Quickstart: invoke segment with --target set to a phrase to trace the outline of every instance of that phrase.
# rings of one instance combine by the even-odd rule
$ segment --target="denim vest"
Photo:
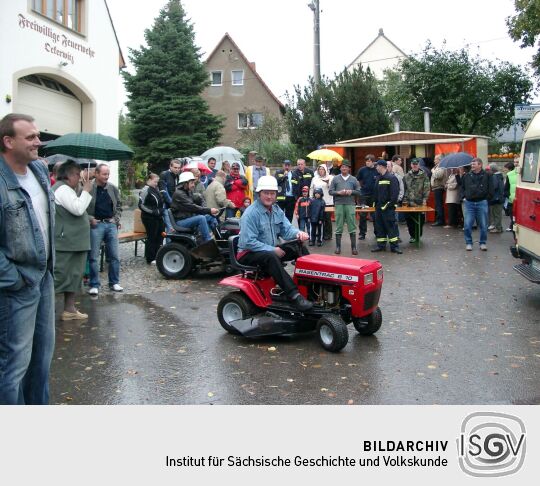
[[[54,210],[54,195],[50,189],[50,184],[47,169],[41,161],[32,161],[28,167],[34,174],[44,190],[48,200],[49,217],[50,255],[47,261],[44,240],[30,197],[26,191],[21,187],[15,174],[0,154],[0,289],[17,290],[25,285],[32,286],[38,285],[47,270],[53,271],[54,265]]]

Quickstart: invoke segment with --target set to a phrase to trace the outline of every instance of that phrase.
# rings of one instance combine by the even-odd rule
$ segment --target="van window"
[[[540,149],[540,140],[533,140],[527,142],[525,147],[522,171],[521,174],[521,180],[524,182],[536,182],[538,173],[538,164]]]

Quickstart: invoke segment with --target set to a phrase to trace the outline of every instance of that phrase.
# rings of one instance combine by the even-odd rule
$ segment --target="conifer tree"
[[[187,18],[180,0],[170,0],[156,19],[152,28],[145,31],[146,45],[137,50],[130,49],[130,58],[136,73],[123,72],[124,83],[129,96],[127,104],[131,126],[130,136],[134,146],[136,160],[146,160],[153,171],[158,171],[167,167],[170,159],[178,156],[198,155],[217,143],[223,125],[221,119],[211,114],[207,104],[200,95],[209,81],[209,77],[201,58],[200,49],[195,46],[193,26]]]

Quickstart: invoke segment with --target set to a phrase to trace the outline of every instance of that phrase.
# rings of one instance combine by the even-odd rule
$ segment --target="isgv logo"
[[[525,458],[526,444],[526,438],[525,427],[521,419],[512,415],[494,412],[476,412],[467,416],[462,423],[460,435],[457,442],[459,465],[466,474],[477,477],[498,477],[513,474],[519,470],[523,464]]]

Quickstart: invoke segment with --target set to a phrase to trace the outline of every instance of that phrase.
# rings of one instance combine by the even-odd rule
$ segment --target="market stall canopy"
[[[47,145],[44,150],[45,155],[61,154],[79,158],[96,159],[105,161],[120,160],[130,160],[133,156],[133,151],[126,145],[115,138],[97,133],[86,133],[69,133],[47,143]]]
[[[308,158],[315,160],[323,161],[327,162],[336,159],[340,162],[344,159],[340,154],[335,151],[328,149],[320,149],[314,151],[307,155]]]

